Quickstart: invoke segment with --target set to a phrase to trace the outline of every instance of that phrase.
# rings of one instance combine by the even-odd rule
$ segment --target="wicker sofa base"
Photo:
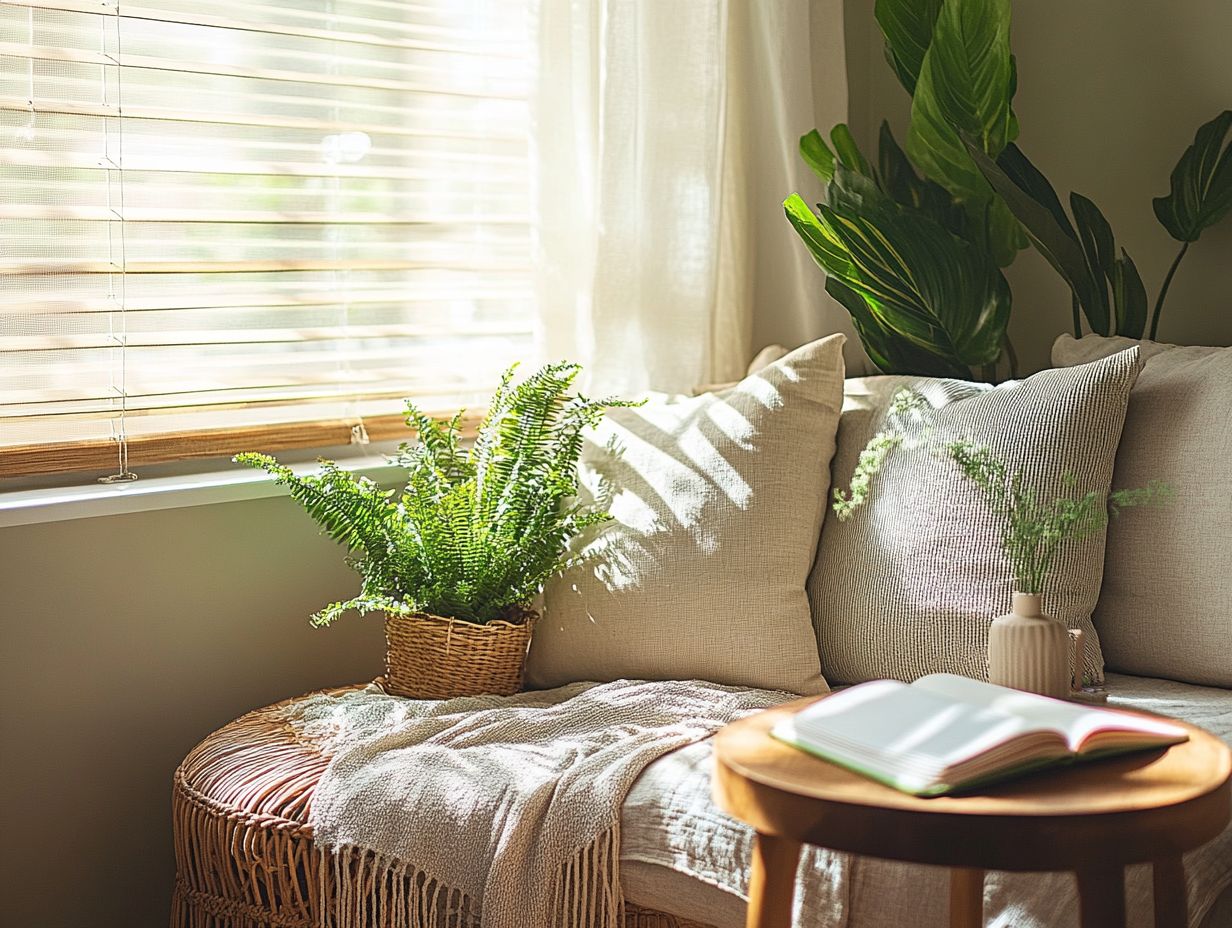
[[[171,912],[171,928],[318,928],[332,903],[330,879],[321,880],[320,858],[313,845],[308,818],[315,789],[329,761],[316,747],[298,740],[279,712],[286,702],[245,715],[211,735],[191,751],[175,773],[173,788],[173,829],[177,872]],[[702,923],[631,905],[626,906],[625,928],[709,928]]]

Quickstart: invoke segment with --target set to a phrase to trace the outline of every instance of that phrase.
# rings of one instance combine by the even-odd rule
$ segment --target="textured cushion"
[[[854,683],[883,677],[910,681],[929,673],[946,672],[981,678],[987,677],[987,629],[993,618],[1010,610],[1013,579],[1011,568],[1001,549],[998,525],[978,491],[948,460],[935,458],[927,446],[898,448],[874,482],[870,502],[843,523],[829,509],[809,587],[824,672],[831,683]],[[886,407],[900,387],[915,387],[933,408],[934,438],[966,438],[991,448],[1043,496],[1108,490],[1128,396],[1140,365],[1136,349],[1091,364],[1064,370],[1049,370],[995,387],[951,380],[883,376],[849,380],[834,466],[834,486],[848,487],[860,451],[885,422]],[[1086,674],[1102,680],[1102,657],[1089,619],[1099,594],[1105,537],[1101,532],[1062,547],[1043,597],[1046,613],[1088,633]],[[1066,487],[1066,474],[1073,474],[1074,486]]]
[[[1110,525],[1103,588],[1095,616],[1109,669],[1232,688],[1232,348],[1180,347],[1142,341],[1143,370],[1131,394],[1122,443],[1115,463],[1114,487],[1138,486],[1159,478],[1175,487],[1175,498],[1165,507],[1126,511]],[[1138,342],[1122,338],[1061,336],[1053,347],[1053,363],[1068,366],[1103,357]]]
[[[549,583],[543,616],[535,631],[528,661],[528,681],[541,688],[578,680],[649,679],[694,679],[803,693],[824,692],[805,588],[828,493],[829,472],[843,390],[842,336],[832,336],[794,351],[722,393],[658,402],[636,409],[613,411],[587,442],[581,465],[584,484],[593,488],[608,485],[613,519],[584,541],[583,551],[600,555]]]

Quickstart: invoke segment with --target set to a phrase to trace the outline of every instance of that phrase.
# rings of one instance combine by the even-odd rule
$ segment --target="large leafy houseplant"
[[[829,133],[833,151],[816,131],[801,138],[801,156],[824,183],[824,200],[814,213],[797,193],[785,200],[786,214],[827,276],[826,289],[848,312],[870,358],[884,372],[992,379],[1003,355],[1017,368],[1006,333],[1011,307],[1010,288],[1001,271],[1027,243],[1020,225],[966,152],[966,138],[975,138],[985,155],[996,158],[1019,132],[1011,105],[1017,72],[1009,48],[1009,0],[877,0],[875,13],[886,39],[886,58],[912,100],[912,121],[905,152],[884,122],[880,128],[876,167],[860,152],[845,124]]]
[[[358,597],[330,604],[313,617],[314,624],[327,625],[349,610],[398,614],[425,613],[475,624],[520,618],[550,576],[568,565],[567,542],[585,528],[609,518],[604,511],[579,504],[577,466],[586,428],[596,424],[607,408],[630,404],[613,399],[595,400],[569,393],[580,368],[575,363],[548,364],[520,383],[513,383],[514,367],[505,372],[470,449],[461,442],[461,413],[443,424],[408,402],[407,422],[419,435],[414,443],[405,443],[391,460],[406,471],[404,487],[389,491],[326,460],[319,474],[301,476],[266,454],[238,454],[236,461],[265,469],[296,499],[330,537],[346,546],[363,583]]]
[[[784,202],[787,217],[827,275],[826,290],[846,308],[870,358],[882,372],[993,378],[1002,357],[1016,374],[1016,360],[1007,333],[1012,293],[999,269],[1012,263],[1018,250],[1032,243],[1064,278],[1072,294],[1075,333],[1081,335],[1083,315],[1092,332],[1142,337],[1147,321],[1147,292],[1132,258],[1116,244],[1110,225],[1090,198],[1070,194],[1071,221],[1052,186],[1015,143],[1020,130],[1012,106],[1019,76],[1009,47],[1011,0],[876,0],[875,15],[884,36],[887,60],[913,101],[905,152],[885,124],[881,126],[876,167],[862,154],[845,124],[834,127],[828,144],[816,130],[800,139],[801,156],[824,183],[824,198],[815,212],[795,193]],[[1155,201],[1156,215],[1182,247],[1159,293],[1150,325],[1154,338],[1163,301],[1177,264],[1200,232],[1232,210],[1232,156],[1223,144],[1232,116],[1227,112],[1202,128],[1172,174],[1172,193]]]
[[[1148,293],[1131,258],[1123,248],[1118,250],[1111,227],[1094,203],[1077,193],[1070,193],[1070,221],[1053,186],[1016,146],[1011,146],[995,160],[986,156],[968,139],[964,139],[973,161],[1000,194],[1026,230],[1034,246],[1065,281],[1071,291],[1074,335],[1081,336],[1083,316],[1093,333],[1156,338],[1164,302],[1180,262],[1203,231],[1221,220],[1232,210],[1232,145],[1226,141],[1232,124],[1232,110],[1225,110],[1200,128],[1172,171],[1170,194],[1153,199],[1154,212],[1161,225],[1181,245],[1157,293],[1147,333]]]

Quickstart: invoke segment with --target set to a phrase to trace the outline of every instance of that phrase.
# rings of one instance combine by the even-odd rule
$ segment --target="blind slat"
[[[526,270],[525,264],[476,261],[371,261],[362,259],[341,261],[298,261],[168,262],[130,262],[124,270],[129,275],[156,274],[224,274],[317,271],[396,271],[438,269],[501,272],[517,272]],[[101,274],[115,274],[121,271],[121,265],[104,262],[0,262],[0,276],[42,274],[58,275]]]
[[[498,100],[519,100],[519,94],[488,90],[480,91],[445,85],[434,86],[421,83],[378,78],[363,78],[309,71],[295,71],[275,68],[233,67],[217,62],[188,63],[154,56],[126,55],[123,64],[124,68],[172,73],[320,85],[338,89],[354,88],[440,96],[454,96]],[[0,41],[0,55],[43,62],[62,62],[102,66],[118,66],[119,60],[114,54],[74,48],[26,45]]]
[[[431,303],[461,301],[476,303],[488,301],[514,301],[528,299],[533,292],[529,286],[524,289],[483,290],[479,289],[431,292],[423,290],[415,291],[354,292],[322,294],[305,294],[281,297],[267,293],[254,293],[248,298],[238,295],[208,299],[198,295],[179,298],[163,297],[140,299],[126,298],[124,310],[128,313],[181,312],[205,309],[224,310],[247,309],[296,309],[321,306]],[[0,314],[40,316],[67,315],[82,315],[89,316],[118,311],[117,302],[109,300],[82,301],[69,299],[9,302],[0,299]]]
[[[237,388],[233,390],[189,391],[149,395],[145,405],[129,404],[126,415],[136,418],[166,415],[169,411],[188,410],[195,412],[236,410],[285,405],[306,406],[323,403],[394,401],[437,395],[441,392],[435,385],[405,384],[391,381],[386,389],[360,390],[298,388],[293,384]],[[32,421],[95,421],[113,418],[118,414],[118,397],[113,408],[93,410],[77,410],[29,415],[7,415],[5,419],[15,425]],[[247,395],[243,400],[227,400],[218,394],[241,391]],[[488,392],[497,385],[493,383],[483,389]]]
[[[256,32],[278,36],[318,39],[333,42],[344,42],[381,47],[468,55],[486,58],[517,57],[518,51],[494,46],[483,47],[421,39],[401,39],[377,33],[272,24],[258,19],[238,19],[211,15],[197,11],[174,11],[133,5],[125,2],[121,11],[118,3],[92,0],[4,0],[10,6],[74,13],[114,16],[157,22]],[[387,22],[351,18],[353,25],[389,28]],[[311,15],[310,11],[298,11],[305,15]]]
[[[261,162],[241,161],[219,164],[207,160],[140,158],[127,156],[125,170],[147,173],[187,173],[264,176],[324,177],[445,182],[460,180],[462,171],[437,169],[432,171],[388,167],[366,168],[352,165],[302,164],[291,162]],[[0,148],[0,166],[55,168],[81,170],[113,170],[88,153],[64,155],[57,152],[37,152]],[[518,174],[490,171],[482,178],[486,184],[525,186],[527,180]],[[472,167],[470,179],[475,180]]]
[[[0,204],[0,220],[103,221],[123,220],[128,222],[193,224],[198,223],[240,224],[321,225],[416,225],[427,226],[516,225],[529,226],[530,216],[490,214],[458,216],[435,216],[424,214],[413,216],[394,216],[381,214],[264,212],[239,212],[118,207],[112,210],[98,207],[78,206],[12,206]]]
[[[256,355],[268,361],[243,363],[243,356],[226,358],[227,363],[209,365],[181,351],[162,352],[163,356],[176,355],[175,359],[153,364],[142,361],[141,380],[126,381],[122,390],[108,381],[109,368],[102,364],[83,364],[82,375],[93,371],[102,375],[68,387],[51,387],[38,390],[6,389],[4,406],[12,415],[21,412],[31,415],[72,412],[127,397],[131,409],[141,406],[149,398],[203,394],[223,391],[247,394],[273,386],[312,384],[359,389],[390,389],[407,380],[411,357],[415,375],[448,383],[464,380],[466,372],[440,366],[441,351],[409,353],[405,347],[388,346],[377,352],[359,345],[348,351],[321,350],[298,352],[303,357],[294,361],[275,352]],[[30,373],[39,374],[37,363]],[[510,340],[501,350],[515,343]]]
[[[204,113],[160,107],[129,104],[124,107],[124,120],[191,123],[269,129],[295,129],[334,134],[357,132],[398,137],[517,142],[526,140],[523,134],[505,131],[499,125],[490,127],[490,132],[479,129],[472,131],[457,130],[426,122],[414,127],[349,120],[319,120],[271,113],[251,114],[222,112],[218,113]],[[116,118],[121,115],[117,106],[84,100],[41,100],[38,106],[26,99],[0,94],[0,111],[30,114]],[[524,165],[524,161],[493,156],[492,161]]]
[[[176,332],[127,334],[122,337],[98,335],[61,335],[0,337],[0,352],[111,349],[121,345],[130,349],[227,345],[286,344],[320,341],[421,338],[435,335],[494,334],[504,335],[530,334],[530,330],[525,324],[518,326],[505,325],[475,326],[463,328],[393,325],[381,326],[348,325],[329,328],[280,329],[229,331],[220,333],[196,332]]]

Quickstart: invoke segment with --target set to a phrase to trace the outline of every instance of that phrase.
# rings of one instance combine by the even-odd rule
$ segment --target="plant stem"
[[[981,366],[981,376],[984,381],[991,384],[996,382],[996,367],[995,363],[985,364]]]
[[[1071,298],[1074,333],[1074,338],[1082,338],[1082,333],[1080,305],[1077,293],[1071,290]]]
[[[1175,273],[1181,261],[1185,255],[1191,243],[1186,240],[1182,245],[1171,265],[1162,284],[1153,312],[1149,336],[1150,340],[1155,340],[1161,311],[1163,303]]]

